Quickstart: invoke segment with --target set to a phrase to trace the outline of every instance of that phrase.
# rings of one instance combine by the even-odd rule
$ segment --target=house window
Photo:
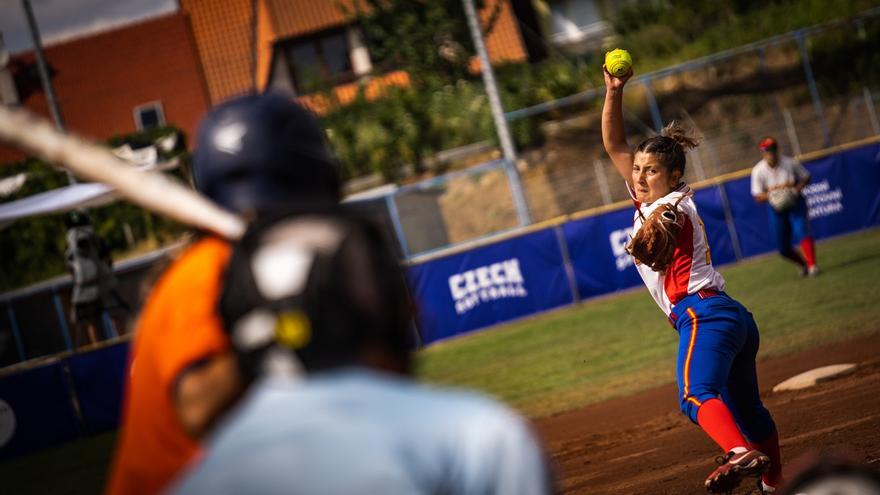
[[[134,110],[134,118],[137,130],[144,130],[149,128],[161,126],[166,123],[164,113],[161,102],[157,101],[137,106]]]
[[[293,83],[299,93],[308,93],[318,90],[327,85],[334,85],[352,81],[355,77],[350,56],[350,48],[345,29],[335,29],[314,36],[283,42],[279,47],[285,56]]]

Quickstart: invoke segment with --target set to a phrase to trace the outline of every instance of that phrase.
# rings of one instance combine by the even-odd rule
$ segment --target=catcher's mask
[[[336,206],[322,212],[292,213],[256,222],[234,248],[225,276],[224,289],[219,301],[219,313],[239,359],[245,378],[249,380],[266,373],[295,374],[357,363],[366,350],[379,350],[402,370],[407,369],[413,339],[412,308],[401,270],[381,230],[371,222],[340,211]]]

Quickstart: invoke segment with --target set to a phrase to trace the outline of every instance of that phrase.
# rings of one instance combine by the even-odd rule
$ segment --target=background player
[[[221,301],[221,314],[247,375],[259,377],[238,410],[217,431],[200,462],[174,492],[186,494],[289,493],[306,494],[549,494],[549,477],[542,453],[524,421],[494,401],[472,394],[421,387],[409,380],[412,310],[403,275],[389,245],[375,224],[329,210],[323,214],[296,214],[268,224],[256,224],[234,250]]]
[[[740,304],[724,293],[724,278],[713,268],[706,236],[688,185],[683,182],[686,150],[695,147],[697,142],[675,123],[666,127],[661,135],[644,140],[633,152],[627,143],[623,122],[622,103],[623,89],[632,72],[618,79],[604,70],[607,91],[602,116],[602,132],[604,147],[626,183],[636,207],[633,232],[637,232],[655,209],[662,204],[677,204],[680,211],[677,220],[682,229],[677,238],[671,262],[661,271],[655,271],[643,263],[636,266],[649,291],[679,334],[677,374],[681,410],[719,445],[725,454],[719,458],[719,467],[706,478],[705,485],[710,492],[727,492],[737,487],[744,476],[760,476],[766,471],[759,486],[765,494],[774,491],[781,481],[781,461],[775,424],[760,400],[755,365],[759,339],[757,327],[750,313]]]
[[[803,190],[810,181],[810,175],[802,164],[790,157],[780,154],[777,141],[772,137],[763,137],[759,144],[762,159],[753,168],[751,175],[751,194],[758,203],[768,202],[768,217],[771,231],[780,254],[800,266],[802,275],[816,276],[820,273],[816,262],[815,247],[808,220],[806,200],[803,195]],[[799,241],[803,256],[792,247],[793,237]]]
[[[103,327],[103,316],[105,311],[120,311],[129,314],[131,309],[116,290],[116,278],[112,269],[113,263],[109,247],[96,233],[87,214],[82,211],[71,211],[66,218],[67,225],[65,259],[73,281],[71,296],[72,313],[71,318],[74,331],[73,343],[75,350],[85,344],[94,344],[99,340],[98,329]]]
[[[149,296],[139,321],[131,350],[129,379],[126,385],[121,428],[107,490],[111,494],[158,493],[199,450],[199,440],[238,396],[244,386],[216,309],[221,280],[231,250],[227,242],[204,231],[165,272]],[[211,110],[200,127],[193,173],[197,188],[210,199],[251,219],[296,204],[318,206],[337,203],[340,195],[336,166],[325,144],[323,132],[314,116],[284,96],[263,95],[238,98]]]

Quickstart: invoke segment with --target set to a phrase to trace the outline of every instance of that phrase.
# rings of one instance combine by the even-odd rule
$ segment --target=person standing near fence
[[[820,272],[816,262],[815,245],[809,224],[807,204],[803,191],[812,178],[803,165],[796,160],[780,153],[777,139],[768,136],[761,139],[759,146],[762,158],[753,168],[751,175],[751,194],[758,203],[767,203],[770,228],[780,255],[798,265],[802,276],[817,276]],[[799,241],[802,253],[798,253],[792,246],[793,239]]]
[[[200,450],[201,440],[224,412],[237,400],[245,385],[216,310],[221,282],[231,250],[228,242],[208,233],[202,233],[169,267],[151,291],[138,323],[130,355],[130,368],[124,397],[121,426],[106,492],[113,495],[159,493]],[[282,95],[263,95],[235,98],[213,109],[201,123],[193,167],[195,188],[218,204],[251,220],[292,204],[317,206],[337,204],[341,194],[336,163],[327,147],[321,127],[314,115]]]
[[[683,180],[687,151],[698,144],[688,129],[675,122],[664,128],[661,135],[646,139],[633,150],[627,143],[623,118],[623,89],[632,71],[618,78],[604,71],[606,94],[602,115],[602,137],[606,151],[626,183],[635,206],[633,236],[626,249],[636,258],[636,268],[651,294],[679,335],[677,370],[680,410],[699,427],[724,451],[717,460],[720,465],[704,480],[705,488],[714,493],[726,493],[735,489],[745,477],[760,477],[758,488],[763,493],[773,493],[781,483],[782,473],[778,435],[774,421],[760,399],[755,361],[759,345],[758,328],[751,314],[738,302],[726,294],[724,278],[713,268],[707,237],[689,186]]]
[[[103,326],[103,316],[105,311],[120,310],[130,314],[130,308],[116,290],[116,280],[112,267],[112,260],[108,246],[96,233],[86,213],[81,211],[71,211],[67,216],[67,223],[65,259],[72,277],[73,284],[71,294],[71,319],[74,330],[73,341],[74,350],[84,345],[96,343],[99,339],[97,330]]]

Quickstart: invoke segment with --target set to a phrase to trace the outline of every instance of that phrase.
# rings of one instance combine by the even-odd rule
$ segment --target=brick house
[[[366,84],[368,94],[387,84],[407,84],[408,76],[402,71],[385,72],[375,67],[359,27],[347,17],[339,5],[350,8],[354,0],[212,0],[179,0],[180,8],[190,16],[212,103],[259,88],[273,87],[283,89],[315,107],[313,98],[303,88],[302,74],[306,69],[317,67],[338,82],[334,89],[342,102],[352,97],[360,84]],[[524,22],[519,12],[530,8],[530,0],[489,0],[481,15],[486,16],[496,4],[500,2],[500,12],[494,28],[486,38],[487,49],[493,62],[522,61],[532,58],[517,25]]]
[[[81,135],[101,141],[117,134],[130,133],[147,126],[166,123],[177,125],[190,137],[194,136],[199,119],[209,107],[210,99],[193,38],[188,16],[181,11],[102,32],[47,46],[44,53],[63,118],[68,129]],[[7,66],[13,77],[19,103],[45,116],[50,116],[32,51],[13,55]],[[24,158],[20,152],[0,145],[0,165]]]

